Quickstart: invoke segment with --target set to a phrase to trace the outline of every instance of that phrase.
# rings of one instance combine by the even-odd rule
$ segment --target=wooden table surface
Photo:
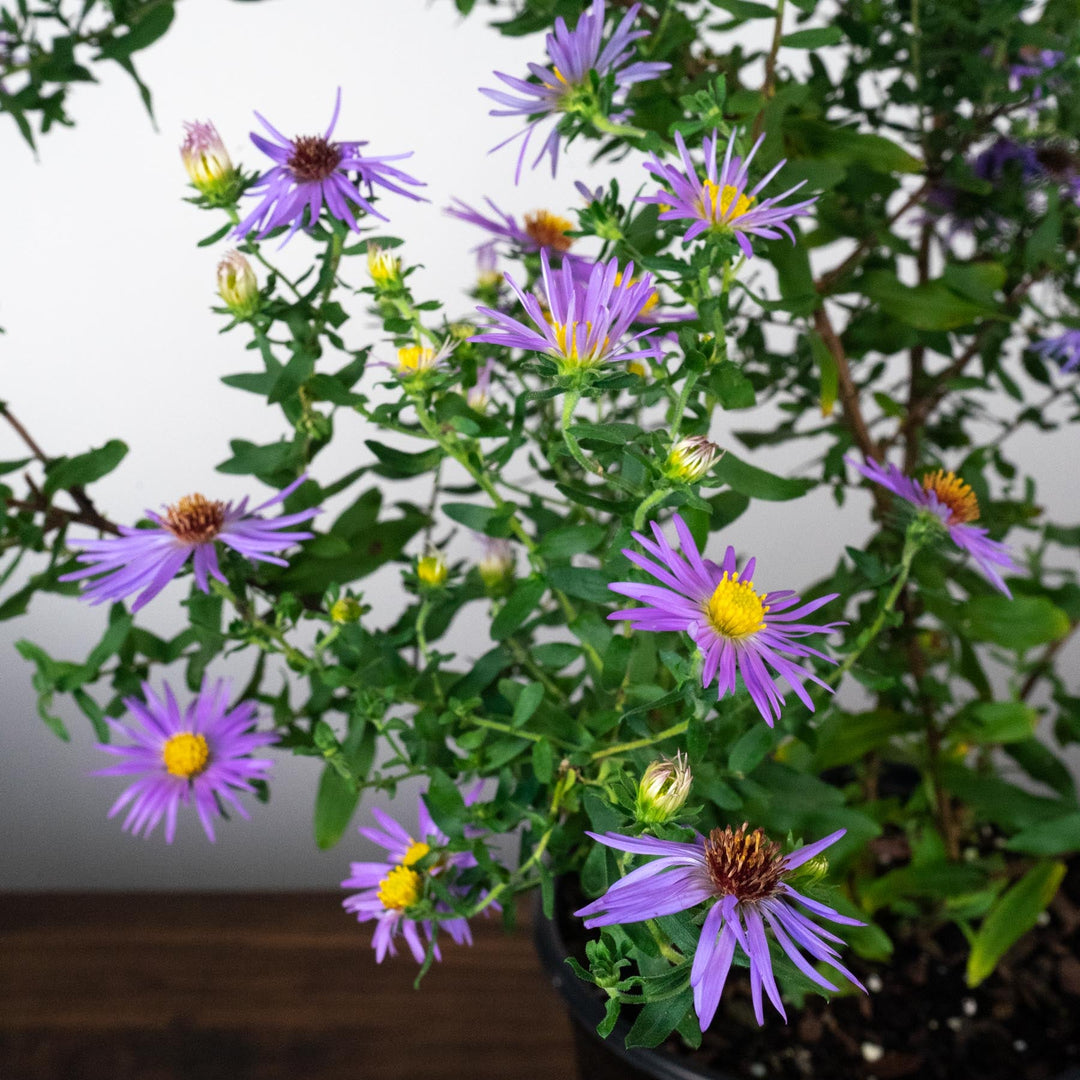
[[[476,919],[474,947],[458,948],[449,940],[418,991],[412,985],[417,969],[407,950],[377,966],[370,945],[371,928],[342,913],[339,894],[214,894],[96,893],[92,894],[0,894],[0,1080],[482,1080],[574,1080],[571,1027],[533,952],[527,918],[509,935],[497,920]]]

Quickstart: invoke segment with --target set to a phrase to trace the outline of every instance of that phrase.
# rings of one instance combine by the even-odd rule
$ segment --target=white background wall
[[[183,202],[186,178],[177,155],[184,119],[213,119],[236,161],[261,170],[265,161],[248,141],[254,107],[288,135],[323,131],[339,84],[345,97],[337,137],[369,139],[372,154],[416,149],[405,169],[428,183],[429,205],[389,197],[383,204],[411,259],[425,263],[417,292],[449,300],[462,315],[469,310],[460,289],[473,279],[476,231],[440,212],[453,195],[478,205],[489,194],[509,212],[574,206],[573,180],[589,178],[587,144],[578,143],[564,156],[557,182],[538,170],[513,189],[514,147],[488,157],[487,149],[509,135],[517,121],[490,117],[477,87],[493,85],[492,68],[524,75],[527,60],[543,61],[542,38],[506,39],[486,27],[482,17],[461,21],[448,0],[271,0],[255,4],[184,0],[170,34],[137,60],[154,97],[159,132],[154,132],[126,75],[111,71],[98,86],[77,86],[69,104],[78,126],[43,137],[36,161],[6,118],[0,117],[0,194],[7,209],[0,272],[0,393],[50,455],[75,453],[117,436],[129,444],[130,456],[94,492],[106,515],[124,523],[196,489],[211,497],[236,498],[248,492],[249,479],[215,474],[233,436],[266,443],[286,434],[278,413],[250,395],[221,386],[220,375],[253,368],[241,334],[218,336],[221,319],[212,313],[215,264],[228,246],[195,247],[220,222]],[[14,651],[12,642],[26,636],[62,659],[83,657],[104,626],[104,609],[42,595],[27,617],[0,625],[0,888],[319,888],[336,886],[351,860],[373,855],[354,832],[329,854],[317,851],[311,838],[311,810],[319,765],[280,755],[268,807],[254,804],[252,821],[221,824],[217,845],[208,844],[194,819],[182,821],[175,844],[132,838],[105,817],[123,782],[88,775],[104,763],[85,719],[64,700],[57,703],[74,736],[66,745],[46,730],[36,715],[30,668]],[[844,544],[859,544],[869,531],[866,496],[853,496],[843,514],[823,494],[796,504],[761,504],[717,540],[759,555],[763,587],[796,587],[831,568]],[[339,417],[337,444],[317,462],[317,476],[326,481],[362,461],[365,430],[357,417]],[[185,584],[170,589],[140,614],[142,624],[159,633],[174,633]],[[396,604],[397,571],[391,568],[363,585],[379,612]],[[25,456],[12,431],[0,424],[0,461]],[[301,235],[284,251],[283,266],[303,257],[308,241]],[[1063,473],[1048,467],[1058,497],[1076,499]],[[637,157],[618,170],[630,185],[643,177]],[[800,464],[800,450],[783,461],[758,459],[775,468]],[[405,821],[413,817],[411,796],[395,807]],[[735,428],[755,419],[739,413]]]

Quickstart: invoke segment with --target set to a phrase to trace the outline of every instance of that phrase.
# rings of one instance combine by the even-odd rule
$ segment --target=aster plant
[[[1037,954],[1076,840],[1080,804],[1064,756],[1080,738],[1074,633],[1080,622],[1079,525],[1046,462],[1063,456],[1055,433],[1080,419],[1077,334],[1080,141],[1075,14],[1054,0],[1020,21],[1011,0],[814,4],[493,0],[507,34],[546,33],[547,60],[484,90],[498,120],[519,124],[517,174],[580,139],[597,161],[569,204],[516,213],[510,176],[449,206],[472,300],[427,297],[416,283],[426,252],[386,232],[396,199],[420,200],[418,180],[335,135],[342,94],[325,129],[317,101],[298,103],[318,134],[288,138],[264,120],[251,141],[271,163],[230,159],[243,134],[203,120],[178,133],[193,215],[207,215],[207,302],[242,366],[223,381],[277,409],[278,438],[223,442],[221,472],[272,493],[256,506],[188,495],[132,527],[104,510],[102,477],[146,484],[154,469],[116,437],[83,454],[49,454],[6,402],[0,412],[14,447],[0,467],[0,619],[22,614],[41,591],[95,603],[101,638],[70,660],[23,639],[43,719],[59,734],[81,712],[116,763],[101,781],[101,817],[122,812],[127,831],[188,843],[182,819],[192,812],[211,836],[219,814],[255,810],[268,793],[270,755],[305,755],[319,766],[313,833],[320,848],[337,847],[358,943],[425,971],[495,914],[512,923],[518,894],[534,890],[570,937],[571,967],[604,1006],[600,1035],[644,1046],[672,1037],[693,1046],[761,1025],[760,1059],[780,1070],[779,1040],[879,1020],[894,944],[949,967],[939,984],[1004,993],[1015,981],[1014,943]],[[2,20],[0,105],[22,126],[35,111],[23,61],[49,51],[40,22]],[[1068,1046],[1071,1013],[1044,1003],[1037,1018],[1051,1048]],[[235,695],[214,680],[225,657],[249,672]],[[381,569],[396,600],[365,601],[366,579]],[[184,625],[163,637],[157,621],[177,599]],[[434,187],[427,224],[450,232]],[[1027,1076],[1027,1062],[1001,1051],[1002,1067]],[[109,811],[111,775],[131,784]],[[745,23],[756,52],[728,34]],[[400,116],[403,147],[421,130]],[[833,1071],[861,1076],[858,1054]]]

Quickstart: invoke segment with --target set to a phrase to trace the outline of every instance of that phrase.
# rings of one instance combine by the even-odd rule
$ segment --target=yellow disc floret
[[[402,865],[406,867],[411,867],[427,855],[431,850],[429,845],[423,842],[415,841],[411,841],[402,861]]]
[[[558,347],[553,354],[561,374],[584,368],[591,368],[597,366],[610,345],[610,337],[605,337],[602,342],[595,343],[582,354],[578,348],[578,329],[583,325],[576,321],[564,324],[549,319]],[[583,338],[587,343],[592,329],[592,322],[585,322]]]
[[[721,189],[713,181],[705,180],[703,184],[700,206],[703,217],[721,223],[731,222],[747,213],[755,201],[752,197],[748,197],[733,186],[727,184]]]
[[[429,348],[415,345],[398,348],[398,369],[400,373],[412,375],[427,371],[434,367],[437,360],[435,351]]]
[[[191,733],[179,733],[170,737],[163,746],[163,760],[167,771],[172,775],[185,779],[189,779],[202,773],[209,763],[210,755],[208,743],[203,735]]]
[[[705,606],[705,613],[712,627],[722,636],[728,639],[738,640],[754,635],[765,628],[764,616],[770,609],[757,594],[751,581],[740,581],[737,574],[732,575],[726,572]]]
[[[976,496],[968,484],[959,478],[952,472],[946,472],[940,469],[922,478],[922,486],[926,492],[933,492],[941,503],[950,509],[949,525],[960,524],[977,520],[979,516],[979,508]]]
[[[573,245],[573,238],[567,235],[573,228],[571,220],[541,209],[524,214],[524,232],[541,247],[549,248],[559,252],[566,252]]]
[[[420,898],[422,891],[422,879],[420,874],[404,865],[400,865],[393,868],[386,877],[380,881],[377,895],[384,908],[388,910],[402,910],[415,904]]]

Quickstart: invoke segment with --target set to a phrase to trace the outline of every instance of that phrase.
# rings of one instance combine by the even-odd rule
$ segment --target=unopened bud
[[[489,358],[477,374],[477,383],[467,391],[467,404],[477,412],[485,412],[490,400],[489,393],[491,376],[494,365],[494,360]]]
[[[510,542],[504,539],[493,539],[484,537],[484,552],[477,564],[480,575],[488,592],[494,594],[502,593],[513,579],[515,564],[514,550]]]
[[[670,448],[664,472],[671,478],[683,483],[694,483],[702,479],[710,470],[722,453],[719,447],[703,436],[689,436],[681,439]]]
[[[663,758],[650,764],[643,775],[639,785],[636,801],[636,817],[642,824],[659,824],[669,821],[682,807],[686,801],[692,781],[692,775],[685,756],[680,750],[673,759]]]
[[[367,260],[369,274],[375,284],[382,289],[387,289],[400,283],[401,279],[401,261],[387,249],[382,248],[375,244],[369,244]]]
[[[212,122],[185,122],[186,137],[181,147],[182,160],[191,182],[199,192],[215,202],[226,203],[235,200],[238,175],[218,132]]]
[[[248,318],[258,310],[260,303],[260,296],[256,277],[248,260],[237,251],[230,251],[217,266],[217,282],[219,294],[231,313],[241,319]]]
[[[350,624],[359,620],[363,613],[363,606],[360,601],[352,597],[343,597],[334,602],[330,609],[330,617],[333,622],[339,624]]]
[[[444,585],[448,577],[448,565],[440,552],[430,552],[418,560],[416,569],[417,577],[422,585],[431,589],[437,589]]]

